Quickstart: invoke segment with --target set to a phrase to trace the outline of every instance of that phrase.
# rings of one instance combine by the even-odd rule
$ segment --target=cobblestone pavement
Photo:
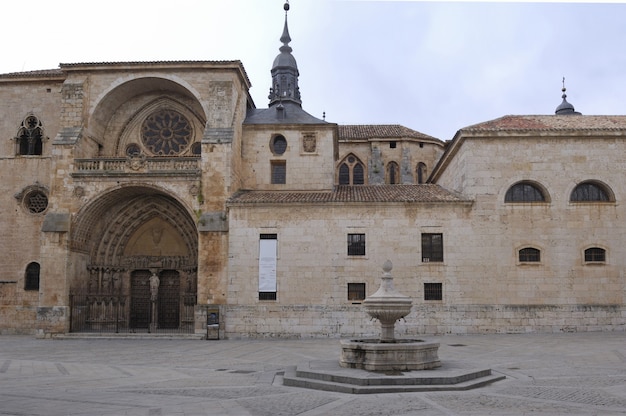
[[[453,415],[626,415],[626,333],[603,333],[452,336],[432,337],[441,343],[439,354],[441,360],[469,367],[485,367],[506,375],[507,379],[471,391],[355,395],[302,389],[281,385],[281,371],[302,362],[339,357],[338,339],[308,340],[222,340],[216,341],[153,339],[99,339],[40,340],[26,336],[0,336],[0,415],[127,415],[131,416],[184,415],[252,415],[269,416],[292,415],[310,416],[333,415],[385,416],[418,415],[432,416]]]

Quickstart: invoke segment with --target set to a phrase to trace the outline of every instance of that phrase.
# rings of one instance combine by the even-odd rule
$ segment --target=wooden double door
[[[152,322],[156,323],[156,329],[178,329],[180,326],[181,294],[180,275],[177,270],[163,270],[158,274],[159,280],[158,296],[155,309],[152,308],[150,284],[150,278],[152,274],[149,270],[136,270],[131,273],[130,302],[130,315],[129,320],[130,328],[135,329],[149,329]],[[156,311],[156,316],[152,317],[153,311]]]

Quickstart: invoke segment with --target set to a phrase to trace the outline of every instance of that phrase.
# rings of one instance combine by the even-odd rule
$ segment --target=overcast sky
[[[303,109],[317,117],[341,124],[400,124],[443,140],[451,140],[457,129],[510,114],[552,114],[561,101],[561,81],[564,76],[568,99],[582,114],[626,114],[626,4],[622,2],[604,3],[558,2],[458,2],[326,0],[290,0],[289,25],[293,54],[298,62]],[[59,63],[175,60],[241,60],[252,83],[251,94],[258,108],[267,108],[271,65],[278,52],[284,19],[283,0],[28,0],[10,0],[2,2],[0,73],[57,68]]]

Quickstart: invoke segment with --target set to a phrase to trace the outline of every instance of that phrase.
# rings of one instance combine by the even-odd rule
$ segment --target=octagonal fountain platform
[[[392,264],[388,259],[383,266],[380,288],[363,302],[365,310],[370,317],[379,321],[381,325],[381,334],[379,339],[348,339],[340,341],[341,355],[339,360],[322,360],[312,361],[286,370],[283,377],[283,385],[349,393],[378,393],[446,390],[465,390],[482,386],[504,378],[500,375],[493,375],[490,369],[476,369],[450,364],[442,366],[438,356],[439,343],[420,339],[396,339],[394,333],[396,321],[405,317],[411,312],[412,302],[410,298],[399,293],[395,290],[391,273]]]

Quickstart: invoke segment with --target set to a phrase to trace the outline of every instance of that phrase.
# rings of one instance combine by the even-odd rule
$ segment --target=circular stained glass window
[[[277,136],[272,139],[272,152],[277,155],[281,155],[285,153],[287,146],[287,142],[284,136],[280,135]]]
[[[192,138],[192,128],[188,120],[181,114],[173,110],[159,110],[148,117],[144,122],[141,129],[142,140],[145,147],[155,155],[164,156],[178,155],[185,151],[189,146]]]

